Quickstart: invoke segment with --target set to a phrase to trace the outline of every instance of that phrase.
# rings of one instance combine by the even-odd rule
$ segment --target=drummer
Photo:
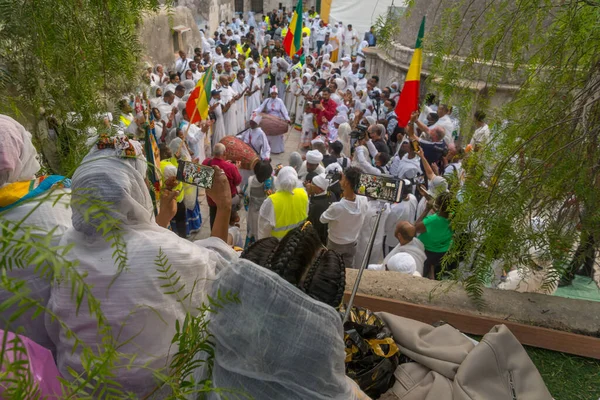
[[[253,113],[249,122],[249,128],[241,133],[240,139],[252,147],[259,157],[263,160],[269,160],[270,158],[271,149],[266,135],[263,130],[259,127],[262,117],[257,113]]]
[[[291,124],[287,109],[283,101],[278,96],[278,90],[276,86],[270,88],[270,98],[265,99],[261,105],[254,111],[256,114],[265,113],[274,116],[283,120],[290,124]],[[280,154],[284,152],[284,134],[267,136],[268,143],[271,149],[272,154]]]

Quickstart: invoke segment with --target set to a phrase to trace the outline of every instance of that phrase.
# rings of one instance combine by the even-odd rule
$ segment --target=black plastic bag
[[[365,393],[372,398],[376,399],[389,390],[394,383],[394,372],[399,362],[400,353],[389,329],[382,320],[370,310],[358,307],[353,307],[348,321],[344,325],[344,339],[346,347],[346,375],[355,381]],[[344,307],[339,311],[343,316],[345,312]]]

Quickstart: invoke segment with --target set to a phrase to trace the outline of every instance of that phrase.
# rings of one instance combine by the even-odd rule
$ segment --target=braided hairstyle
[[[269,264],[279,243],[277,239],[273,237],[267,237],[269,238],[264,238],[257,241],[251,245],[242,253],[241,257],[250,261],[260,266],[265,267]]]
[[[290,231],[281,241],[270,264],[266,267],[270,269],[292,284],[299,285],[302,277],[310,265],[316,253],[321,246],[321,242],[318,233],[311,224],[307,224],[303,227],[298,227]]]
[[[322,250],[317,258],[308,271],[301,287],[307,294],[315,299],[331,306],[335,308],[339,306],[342,300],[345,288],[345,265],[342,257],[336,252],[332,250]]]

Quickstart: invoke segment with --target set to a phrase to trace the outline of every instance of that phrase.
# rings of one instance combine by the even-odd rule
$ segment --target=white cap
[[[342,115],[336,115],[332,120],[333,123],[342,124],[348,122],[348,120],[346,116]]]
[[[317,136],[315,139],[311,140],[311,144],[323,143],[323,144],[325,143],[323,139],[322,140],[321,136]]]
[[[342,172],[342,168],[340,164],[336,162],[328,165],[325,169],[325,173],[329,173],[337,171],[340,172]]]
[[[277,85],[276,87],[275,85],[270,88],[270,93],[278,93]]]
[[[341,61],[346,61],[350,62],[351,60],[352,59],[348,56],[344,56],[346,57],[341,58]]]
[[[306,159],[307,163],[314,164],[318,164],[322,161],[323,157],[322,153],[320,151],[316,150],[311,150],[306,153]]]
[[[323,173],[313,177],[312,182],[312,184],[320,188],[324,191],[328,190],[329,182],[324,173]]]
[[[389,259],[387,263],[387,267],[389,271],[402,272],[400,273],[413,274],[416,270],[416,263],[414,258],[410,254],[401,252],[396,254]]]

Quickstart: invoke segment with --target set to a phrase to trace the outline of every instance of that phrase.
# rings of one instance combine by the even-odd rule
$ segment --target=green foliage
[[[468,234],[472,239],[466,244],[465,253],[470,255],[467,260],[466,288],[475,299],[480,296],[482,286],[490,281],[492,263],[498,259],[506,267],[529,268],[534,265],[549,263],[547,284],[551,284],[565,272],[581,232],[594,237],[596,245],[600,242],[600,157],[598,137],[600,133],[600,4],[596,2],[552,2],[544,0],[507,0],[476,2],[459,0],[448,4],[440,22],[428,32],[424,43],[425,51],[432,54],[429,67],[428,90],[438,92],[446,103],[460,105],[463,143],[467,143],[473,128],[472,113],[477,109],[486,110],[493,135],[491,144],[465,161],[468,176],[461,194],[462,202],[456,205],[453,223],[457,235]],[[490,104],[490,98],[507,82],[518,87],[511,100],[500,106]],[[473,91],[472,81],[486,88],[478,93]],[[448,259],[457,258],[456,247]]]
[[[107,111],[110,105],[139,82],[141,67],[140,63],[141,47],[135,32],[145,12],[158,10],[160,0],[48,0],[36,1],[0,0],[0,112],[16,117],[31,129],[53,172],[64,174],[78,164],[84,154],[83,143],[87,129],[100,126],[99,113]],[[45,123],[39,124],[43,115],[58,123],[59,146],[58,153],[46,136]]]
[[[389,50],[392,46],[394,37],[396,37],[400,31],[401,22],[403,13],[394,11],[390,8],[387,13],[378,16],[374,24],[376,37],[377,37],[377,46],[385,50]]]

